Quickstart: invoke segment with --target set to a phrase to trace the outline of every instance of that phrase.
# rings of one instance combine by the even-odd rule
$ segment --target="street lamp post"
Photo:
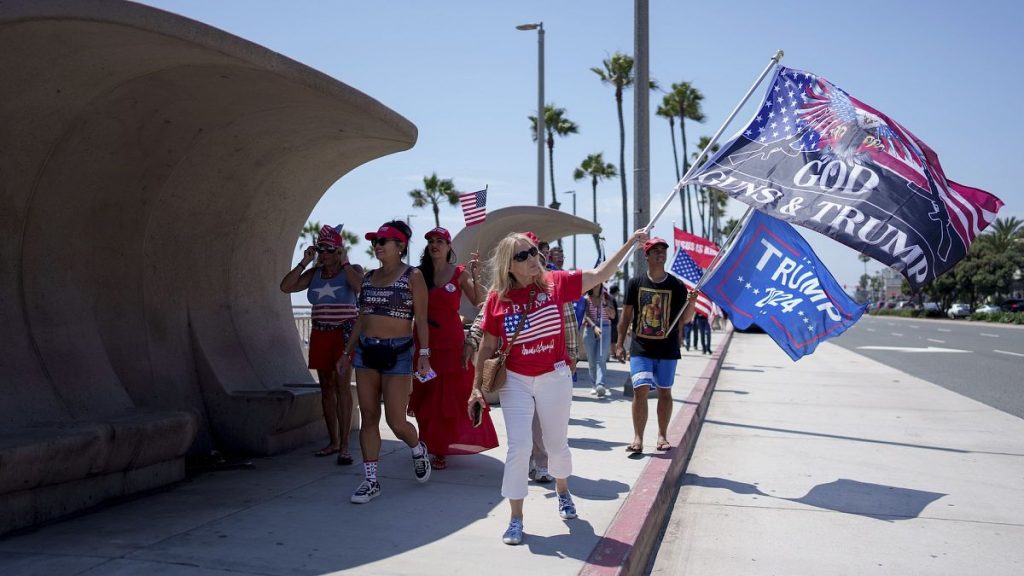
[[[545,187],[544,182],[544,137],[545,133],[544,112],[544,31],[542,22],[517,25],[515,29],[525,31],[537,29],[538,33],[538,84],[537,141],[537,206],[544,206]]]
[[[407,247],[406,262],[407,264],[411,264],[411,249],[407,243]],[[406,222],[407,226],[411,229],[411,219],[416,216],[412,214],[407,214]],[[410,237],[410,244],[412,239]]]
[[[574,232],[573,237],[573,269],[577,269],[577,236]],[[576,194],[574,190],[563,191],[563,194],[571,194],[573,199],[572,206],[572,214],[575,218],[576,214]]]

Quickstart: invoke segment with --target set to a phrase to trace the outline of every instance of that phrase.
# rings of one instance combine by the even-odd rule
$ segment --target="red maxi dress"
[[[459,265],[456,269],[450,281],[428,291],[428,314],[429,338],[431,353],[430,364],[438,376],[424,383],[415,378],[409,406],[418,423],[420,441],[425,443],[430,453],[438,456],[461,455],[478,453],[498,446],[498,439],[488,408],[484,411],[481,426],[474,428],[467,414],[467,402],[472,389],[475,372],[472,360],[466,369],[462,368],[461,359],[465,337],[459,311],[462,291],[458,281],[466,267]]]

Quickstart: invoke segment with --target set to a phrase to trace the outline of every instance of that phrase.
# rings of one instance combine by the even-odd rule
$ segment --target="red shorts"
[[[322,330],[315,327],[311,330],[309,346],[309,369],[320,370],[334,371],[351,335],[355,320],[347,320],[342,323],[339,328],[331,330]]]

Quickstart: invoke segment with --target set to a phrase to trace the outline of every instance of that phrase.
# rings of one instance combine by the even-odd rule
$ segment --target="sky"
[[[362,234],[391,219],[409,219],[414,231],[413,254],[423,249],[422,233],[434,226],[431,210],[413,208],[408,193],[430,174],[452,179],[460,192],[488,187],[488,209],[536,203],[536,150],[527,116],[537,114],[537,32],[516,30],[515,25],[542,21],[545,29],[545,99],[579,125],[579,133],[555,140],[555,187],[564,212],[572,209],[570,190],[578,191],[577,213],[590,219],[594,209],[589,181],[573,181],[572,172],[588,154],[603,152],[606,161],[618,164],[618,126],[613,91],[590,70],[617,51],[632,55],[634,43],[633,2],[625,0],[387,1],[149,0],[142,2],[232,33],[318,70],[369,95],[413,122],[420,132],[414,148],[359,166],[330,187],[308,217]],[[687,80],[704,94],[705,123],[687,123],[690,153],[699,137],[715,133],[778,48],[785,51],[783,65],[816,73],[904,125],[937,152],[948,178],[993,193],[1006,203],[999,216],[1024,218],[1024,194],[1016,184],[1014,151],[1024,65],[1024,4],[1010,0],[936,1],[863,0],[856,3],[734,0],[722,2],[650,1],[650,76],[664,86]],[[652,91],[650,109],[650,192],[652,213],[662,206],[676,182],[668,122],[653,114],[664,95]],[[838,281],[852,290],[865,268],[856,251],[811,231],[799,229]],[[612,252],[622,239],[620,183],[615,178],[597,186],[597,217]],[[631,89],[624,97],[630,225],[632,230],[633,98]],[[748,123],[767,86],[766,80],[722,136],[731,137]],[[653,233],[671,239],[672,223],[681,219],[679,200],[674,198]],[[459,207],[442,206],[439,220],[455,235],[464,225]],[[596,253],[591,239],[579,236],[577,265],[593,265]],[[352,261],[372,266],[364,241],[349,251]],[[740,217],[746,206],[731,199],[726,217]],[[572,241],[566,244],[566,264],[573,264]],[[281,262],[282,274],[300,258],[297,249],[292,262]],[[874,260],[866,266],[870,274],[883,267]]]

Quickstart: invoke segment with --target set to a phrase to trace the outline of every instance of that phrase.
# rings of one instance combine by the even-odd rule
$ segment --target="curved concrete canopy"
[[[270,452],[300,441],[299,429],[320,424],[318,398],[288,384],[312,385],[296,335],[289,300],[277,290],[302,225],[328,187],[347,172],[372,159],[412,147],[417,138],[416,126],[365,94],[274,52],[197,22],[126,1],[27,1],[0,2],[0,222],[4,238],[0,251],[0,431],[65,422],[102,421],[137,411],[185,411],[200,422],[198,446]]]
[[[602,229],[594,222],[553,209],[535,206],[512,206],[489,212],[484,223],[462,229],[452,240],[452,246],[461,261],[467,261],[470,253],[479,249],[481,261],[485,261],[492,253],[498,241],[511,232],[533,231],[540,240],[549,242],[575,234],[599,235]],[[460,307],[460,313],[465,317],[472,318],[476,313],[475,309],[464,299]]]

